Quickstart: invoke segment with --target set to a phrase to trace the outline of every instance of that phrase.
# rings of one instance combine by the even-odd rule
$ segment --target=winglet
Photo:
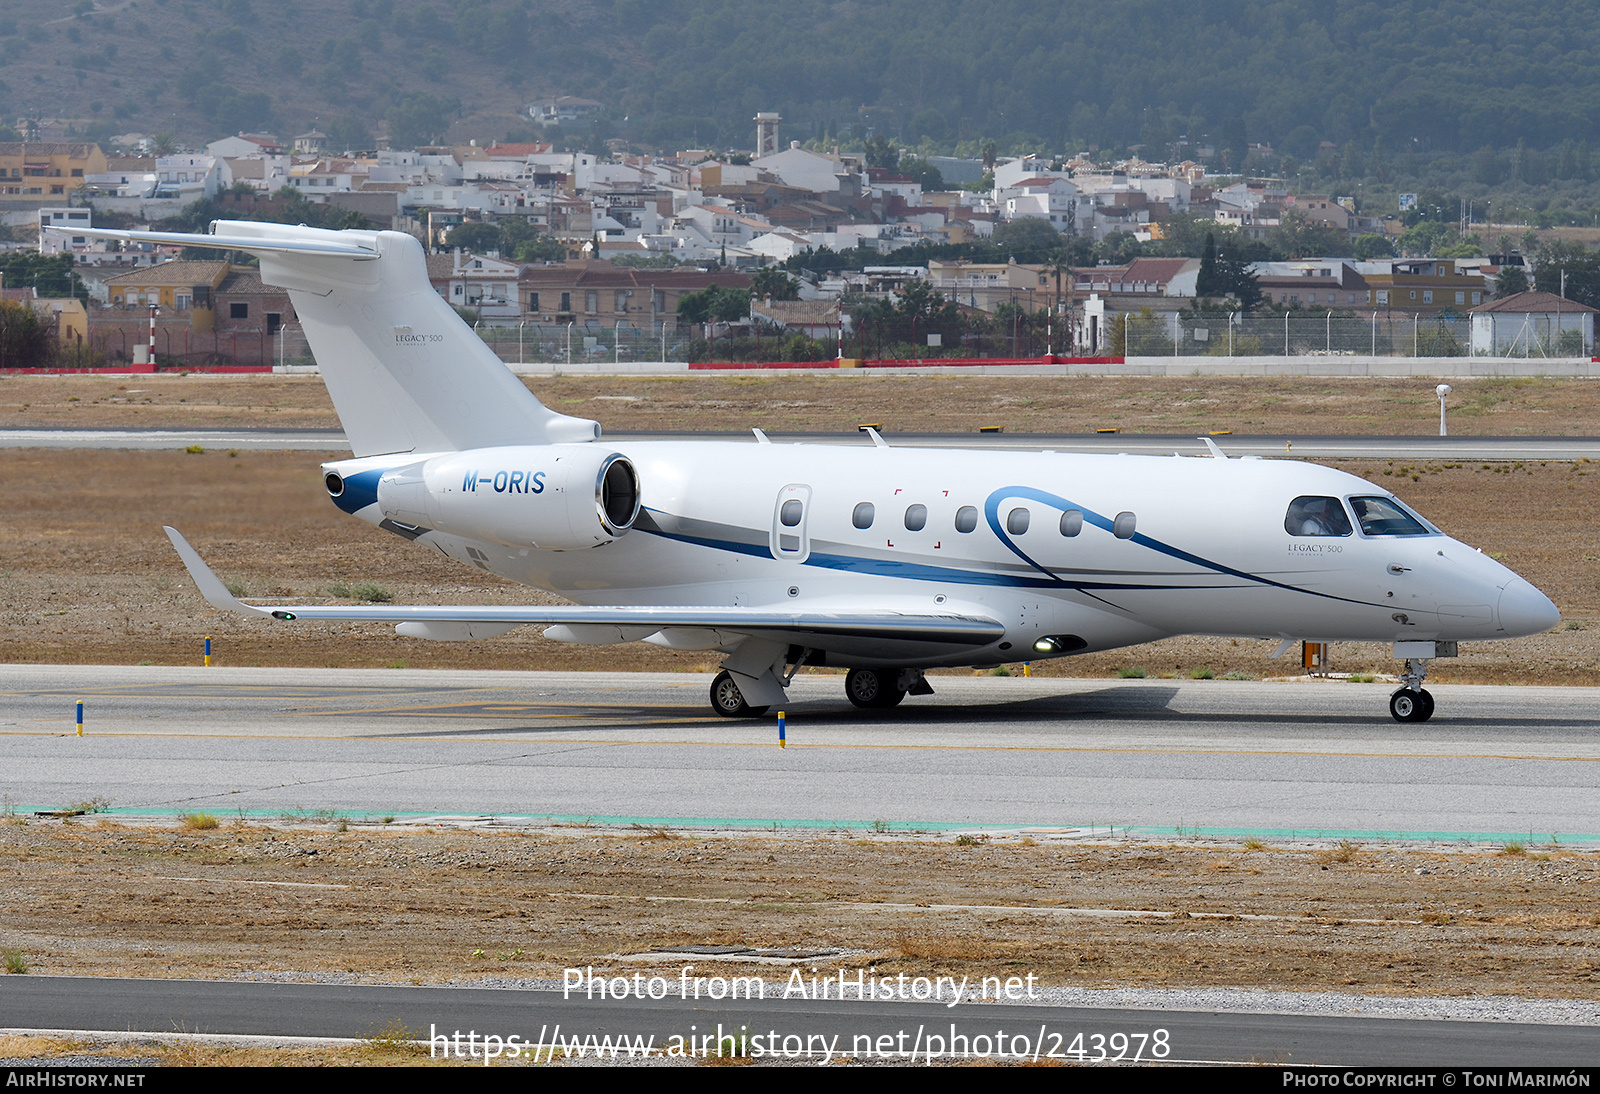
[[[1227,459],[1227,457],[1219,445],[1209,436],[1196,438],[1204,443],[1210,451],[1210,455],[1214,458],[1223,459]]]
[[[271,618],[273,614],[269,610],[245,604],[232,595],[221,581],[186,540],[175,528],[164,526],[165,531],[203,597],[214,607],[223,610]]]

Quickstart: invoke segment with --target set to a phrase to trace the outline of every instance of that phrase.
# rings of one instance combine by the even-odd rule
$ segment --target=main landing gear
[[[898,705],[907,694],[924,695],[934,693],[921,669],[868,669],[856,668],[847,673],[845,684],[846,694],[852,704],[862,709],[887,709]]]
[[[1427,671],[1427,658],[1406,657],[1406,671],[1399,676],[1405,685],[1392,694],[1389,705],[1392,717],[1399,723],[1419,723],[1427,721],[1433,714],[1435,705],[1433,696],[1421,686]]]
[[[716,713],[725,717],[758,717],[766,713],[769,708],[765,706],[752,706],[747,703],[736,682],[728,671],[720,671],[714,679],[710,688],[710,698],[711,704]]]
[[[846,696],[855,707],[867,709],[887,709],[898,705],[907,694],[923,695],[932,694],[933,690],[926,680],[922,669],[858,669],[850,670],[845,681]],[[740,690],[739,683],[728,670],[718,672],[712,682],[709,695],[712,708],[719,715],[730,718],[759,717],[771,708],[767,705],[751,705]]]

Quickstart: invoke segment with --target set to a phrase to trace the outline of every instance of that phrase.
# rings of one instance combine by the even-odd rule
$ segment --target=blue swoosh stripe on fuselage
[[[1114,591],[1179,590],[1234,588],[1243,587],[1235,585],[1193,585],[1146,582],[1070,581],[1048,571],[1040,578],[968,570],[917,563],[813,552],[802,565],[911,580],[925,580],[964,584],[1028,588],[1066,588],[1087,591],[1093,589]],[[770,547],[704,536],[670,532],[655,527],[636,529],[666,539],[758,558],[771,559]]]
[[[1093,510],[1046,491],[1026,486],[1014,486],[997,489],[985,501],[985,515],[993,533],[1017,556],[1044,575],[1063,585],[1068,584],[1020,549],[1001,527],[998,518],[998,506],[1005,498],[1027,498],[1065,510],[1079,510],[1085,521],[1114,534],[1114,521]],[[1238,570],[1193,554],[1136,531],[1130,538],[1131,542],[1188,563],[1251,582],[1298,593],[1364,606],[1376,606],[1368,602],[1302,588]]]

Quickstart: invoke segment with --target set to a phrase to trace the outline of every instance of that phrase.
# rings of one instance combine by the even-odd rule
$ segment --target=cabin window
[[[1064,537],[1075,537],[1080,534],[1083,524],[1083,513],[1079,510],[1074,509],[1063,512],[1059,524],[1060,534]]]
[[[1113,534],[1120,539],[1129,539],[1134,536],[1136,528],[1136,515],[1131,512],[1124,511],[1118,514],[1113,523]]]
[[[1415,536],[1432,534],[1432,530],[1393,499],[1386,497],[1351,497],[1350,503],[1364,534],[1370,536]]]
[[[863,501],[855,506],[852,516],[852,525],[858,529],[867,529],[872,526],[875,516],[875,507],[873,503]]]
[[[1029,527],[1031,516],[1030,511],[1024,507],[1018,507],[1008,513],[1006,523],[1007,531],[1013,535],[1025,534]]]
[[[803,503],[797,499],[784,502],[780,510],[780,523],[786,527],[794,527],[799,524],[803,513]]]
[[[955,528],[960,533],[971,533],[977,527],[978,510],[972,506],[963,506],[958,509],[955,518]]]
[[[1343,507],[1337,498],[1320,496],[1301,496],[1291,502],[1287,511],[1284,524],[1285,529],[1291,536],[1302,537],[1349,536],[1353,534],[1353,529]]]
[[[927,521],[927,506],[920,504],[915,504],[907,508],[904,519],[905,528],[910,531],[920,531],[925,528]]]

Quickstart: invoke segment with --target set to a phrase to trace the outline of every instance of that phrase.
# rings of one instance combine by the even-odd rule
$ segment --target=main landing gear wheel
[[[768,706],[753,707],[747,703],[734,679],[728,671],[722,671],[717,674],[710,687],[710,698],[711,704],[716,713],[725,717],[757,717],[766,713]]]
[[[1390,701],[1391,714],[1396,721],[1404,723],[1418,723],[1427,721],[1434,712],[1434,699],[1428,691],[1403,687],[1392,694]]]
[[[907,694],[895,686],[899,674],[891,670],[853,669],[847,675],[845,684],[847,696],[856,707],[867,709],[882,709],[897,706]]]

